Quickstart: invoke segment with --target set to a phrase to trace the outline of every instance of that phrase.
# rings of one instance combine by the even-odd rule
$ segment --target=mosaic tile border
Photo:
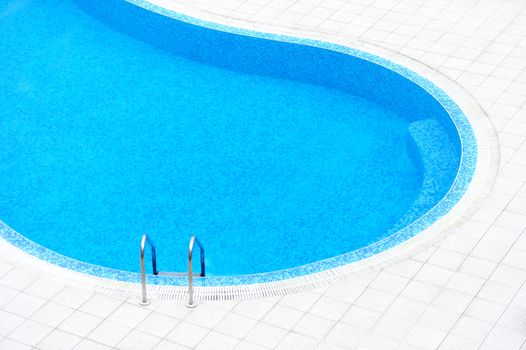
[[[410,239],[428,228],[448,213],[461,199],[466,192],[473,178],[477,164],[477,140],[473,129],[467,117],[457,104],[439,87],[427,79],[408,68],[376,55],[350,47],[322,41],[277,34],[265,33],[209,22],[172,11],[143,0],[125,0],[131,3],[157,13],[182,21],[211,29],[248,36],[316,47],[348,54],[374,63],[391,70],[419,85],[434,97],[445,109],[453,121],[460,136],[462,152],[459,170],[451,189],[439,203],[416,221],[390,236],[369,246],[336,257],[294,268],[261,274],[237,276],[215,276],[195,281],[198,286],[237,286],[282,281],[315,274],[344,266],[374,256]],[[125,271],[121,271],[85,263],[66,257],[39,245],[22,236],[0,221],[0,237],[17,247],[38,258],[61,267],[89,275],[125,282],[139,282],[140,278],[139,274]],[[186,286],[186,278],[165,276],[148,276],[148,284],[156,285]]]

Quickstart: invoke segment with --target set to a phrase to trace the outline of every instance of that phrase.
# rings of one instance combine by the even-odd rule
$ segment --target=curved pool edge
[[[214,299],[219,295],[250,295],[269,295],[280,294],[326,284],[335,278],[342,279],[358,269],[376,267],[384,263],[400,259],[416,249],[422,249],[438,239],[447,227],[468,217],[479,199],[488,194],[495,176],[498,163],[498,145],[495,132],[483,110],[462,88],[431,68],[402,55],[367,43],[341,42],[335,38],[317,37],[312,33],[272,34],[225,26],[173,12],[141,0],[135,0],[130,2],[178,19],[220,30],[324,48],[358,56],[395,71],[424,88],[444,106],[461,132],[462,148],[471,144],[473,153],[464,153],[459,174],[473,174],[470,178],[459,176],[445,198],[423,217],[388,238],[362,249],[318,262],[291,269],[255,275],[215,277],[208,277],[205,284],[215,291],[198,293],[197,298]],[[57,271],[56,267],[77,271],[72,278],[86,278],[89,283],[104,289],[111,284],[111,289],[137,289],[139,274],[95,266],[64,257],[32,242],[0,222],[0,236],[13,245],[24,250],[23,255],[31,254],[41,259],[42,268],[51,268]],[[174,297],[179,293],[167,291],[179,289],[162,284],[185,285],[186,279],[158,277],[150,280],[158,296],[170,295]],[[462,128],[473,128],[473,133],[463,138]],[[473,143],[478,143],[478,162],[476,148]]]

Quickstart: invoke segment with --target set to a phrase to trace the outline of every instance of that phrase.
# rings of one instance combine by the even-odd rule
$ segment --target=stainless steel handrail
[[[192,308],[196,306],[194,299],[193,280],[192,263],[194,243],[197,243],[200,249],[200,263],[201,271],[200,276],[204,277],[206,273],[205,270],[205,258],[204,249],[197,237],[193,235],[190,240],[188,254],[188,300],[185,306]]]
[[[156,254],[156,250],[155,246],[153,242],[145,232],[141,239],[140,264],[141,274],[142,294],[142,298],[139,302],[139,304],[144,306],[150,304],[150,300],[147,299],[146,282],[146,272],[144,259],[146,243],[150,245],[151,249],[152,265],[152,270],[154,275],[158,275],[160,273],[157,269]]]

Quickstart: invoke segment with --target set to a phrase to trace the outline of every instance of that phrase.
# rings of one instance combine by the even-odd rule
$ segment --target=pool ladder
[[[200,241],[193,235],[190,240],[188,251],[188,299],[186,303],[186,306],[191,308],[197,306],[194,300],[193,279],[195,277],[205,277],[205,258],[204,249]],[[157,270],[156,249],[153,242],[145,232],[142,237],[141,241],[140,264],[141,273],[142,295],[139,304],[144,306],[150,304],[150,300],[147,298],[146,283],[146,279],[145,258],[144,260],[146,246],[147,244],[151,247],[152,267],[153,275],[183,276],[187,274],[185,272],[161,272]],[[200,250],[200,267],[201,271],[200,274],[193,274],[192,263],[194,245],[196,242]]]

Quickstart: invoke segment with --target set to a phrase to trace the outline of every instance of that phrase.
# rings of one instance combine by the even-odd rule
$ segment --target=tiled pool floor
[[[176,9],[208,19],[262,30],[285,31],[295,29],[350,40],[357,38],[404,54],[441,72],[461,85],[485,108],[498,133],[500,148],[500,170],[492,193],[468,221],[449,232],[446,238],[416,255],[378,271],[363,271],[354,278],[304,293],[263,299],[227,302],[201,303],[196,309],[187,309],[182,302],[155,301],[148,307],[137,306],[137,300],[104,295],[71,283],[66,279],[42,271],[2,251],[0,258],[0,349],[151,349],[327,349],[526,349],[526,164],[526,2],[522,0],[187,0],[156,0]]]

